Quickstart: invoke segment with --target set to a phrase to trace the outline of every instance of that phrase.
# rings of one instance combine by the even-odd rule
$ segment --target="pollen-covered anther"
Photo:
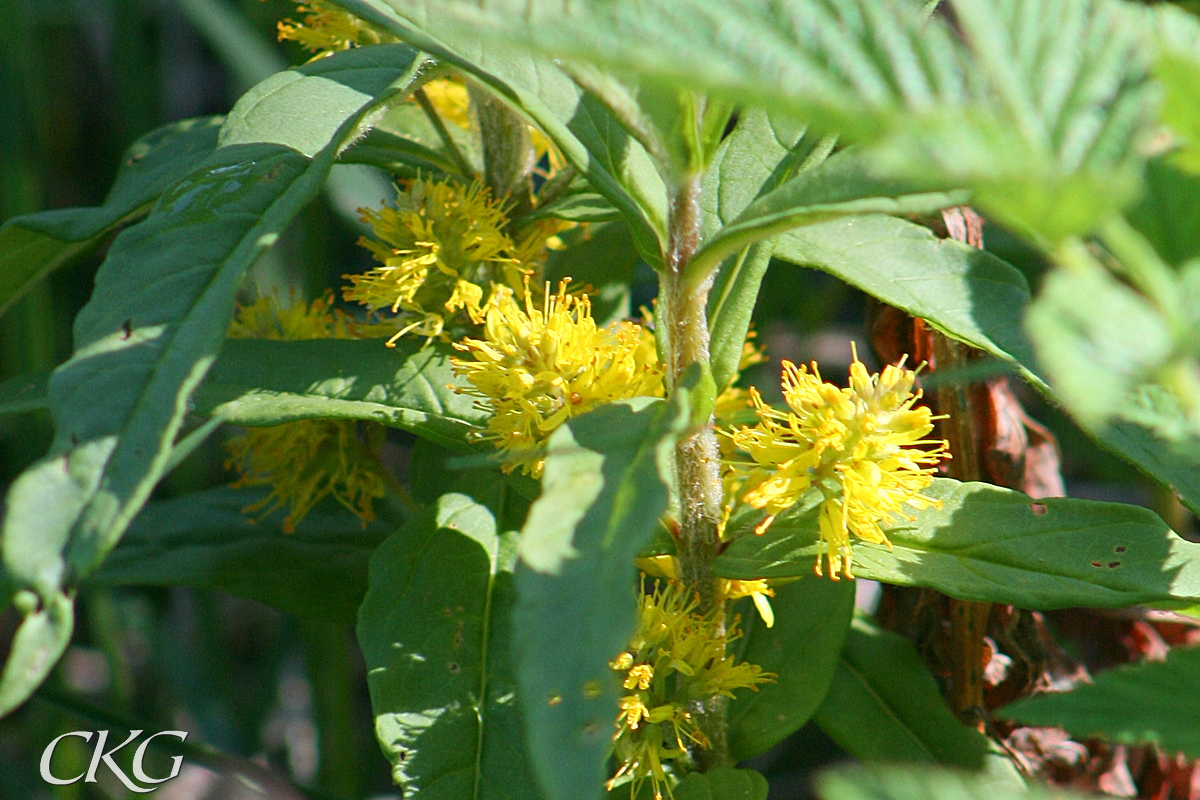
[[[933,416],[928,408],[915,405],[921,394],[913,391],[916,372],[889,365],[880,374],[870,375],[854,353],[847,389],[824,382],[815,363],[810,370],[784,361],[782,385],[787,410],[772,409],[755,390],[750,395],[759,423],[726,433],[734,449],[750,458],[731,457],[726,485],[740,501],[768,513],[754,531],[763,534],[777,517],[814,488],[822,495],[818,517],[819,545],[815,573],[824,574],[822,559],[828,565],[829,577],[835,580],[841,575],[853,578],[851,537],[891,547],[883,527],[898,519],[911,519],[910,511],[940,506],[940,502],[921,493],[930,485],[938,463],[947,456],[945,440],[924,438],[933,430]]]

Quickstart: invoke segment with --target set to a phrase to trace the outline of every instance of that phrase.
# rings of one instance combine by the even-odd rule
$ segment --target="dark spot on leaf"
[[[1127,550],[1126,546],[1122,545],[1119,545],[1115,547],[1115,552],[1118,553],[1123,553]]]
[[[448,662],[447,666],[449,670],[452,674],[457,674],[461,671],[461,667],[458,663],[454,662]]]
[[[1102,562],[1094,561],[1092,563],[1091,561],[1091,566],[1099,568],[1103,566]]]
[[[122,336],[123,339],[128,339],[132,334],[133,326],[132,319],[127,319],[121,324]]]
[[[398,757],[401,762],[406,761],[408,754],[406,750],[399,750]]]
[[[1120,566],[1121,562],[1117,561],[1113,561],[1108,564],[1109,569],[1114,568]]]
[[[1040,516],[1045,514],[1048,510],[1046,505],[1042,503],[1032,503],[1030,507],[1034,514]]]

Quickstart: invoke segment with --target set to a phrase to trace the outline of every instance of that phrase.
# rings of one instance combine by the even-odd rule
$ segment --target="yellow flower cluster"
[[[279,22],[277,28],[279,41],[294,41],[315,54],[314,59],[356,46],[392,42],[396,42],[396,38],[375,28],[352,14],[332,6],[321,0],[309,0],[297,6],[297,11],[305,16],[299,22],[289,19]]]
[[[628,693],[621,699],[613,749],[620,768],[608,783],[608,789],[631,781],[631,797],[637,797],[642,784],[650,779],[656,800],[671,794],[671,778],[663,764],[688,757],[692,748],[706,749],[710,744],[689,709],[697,703],[718,695],[733,698],[735,689],[754,689],[775,677],[754,664],[737,663],[728,646],[740,636],[735,622],[722,631],[714,611],[704,615],[696,612],[697,601],[675,582],[659,583],[653,593],[641,593],[637,627],[626,649],[609,665],[622,676],[622,686]]]
[[[371,225],[377,240],[362,238],[359,243],[370,251],[381,265],[363,274],[343,276],[352,284],[343,290],[344,299],[360,303],[372,311],[384,309],[398,315],[398,329],[387,344],[410,332],[429,338],[441,336],[449,317],[460,311],[474,324],[483,323],[482,300],[485,286],[494,283],[520,290],[526,270],[516,253],[518,248],[504,231],[507,219],[501,207],[491,199],[488,190],[477,182],[465,187],[454,183],[418,179],[407,192],[398,190],[397,208],[359,209],[363,220]]]
[[[934,428],[929,408],[913,406],[922,394],[913,390],[916,373],[901,366],[888,366],[878,375],[870,375],[855,353],[847,389],[823,382],[815,363],[812,372],[783,361],[783,392],[789,411],[779,411],[765,404],[754,389],[751,396],[760,422],[732,433],[732,444],[752,460],[733,462],[730,483],[742,501],[769,514],[755,532],[762,533],[778,514],[792,506],[814,486],[824,497],[819,513],[820,548],[816,564],[816,574],[822,574],[822,554],[828,561],[831,579],[837,579],[839,571],[852,578],[850,533],[869,543],[890,544],[881,526],[905,515],[905,506],[914,509],[936,507],[939,502],[920,494],[930,484],[937,465],[946,455],[945,441],[925,438]]]
[[[606,327],[598,326],[592,317],[589,297],[569,294],[564,280],[554,295],[548,289],[539,308],[526,290],[523,306],[507,286],[496,286],[487,305],[482,338],[466,338],[454,347],[471,355],[473,360],[453,359],[455,373],[465,376],[472,388],[459,390],[474,395],[492,415],[483,438],[493,441],[510,459],[504,468],[509,472],[519,464],[525,472],[539,478],[544,464],[540,447],[557,426],[604,403],[640,396],[662,396],[662,375],[651,334],[635,323],[622,322]]]
[[[385,435],[383,427],[347,420],[314,419],[294,421],[275,426],[250,428],[225,443],[230,456],[225,466],[241,473],[234,486],[271,486],[271,492],[262,500],[246,508],[246,513],[267,515],[281,508],[287,511],[282,530],[293,533],[298,522],[321,500],[330,495],[365,523],[374,518],[373,501],[386,495],[385,472],[376,455]],[[309,304],[297,303],[282,309],[271,297],[260,297],[252,304],[240,307],[230,329],[230,337],[293,340],[320,338],[348,338],[352,331],[344,314],[331,308],[332,297],[325,296]]]

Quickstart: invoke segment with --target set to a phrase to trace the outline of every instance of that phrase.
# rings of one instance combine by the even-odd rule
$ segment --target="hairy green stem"
[[[470,100],[480,127],[484,164],[484,181],[491,189],[493,198],[508,201],[507,212],[511,221],[517,221],[531,210],[531,176],[535,163],[535,154],[531,143],[528,126],[523,119],[504,103],[473,84],[468,84]]]
[[[715,612],[719,630],[724,630],[724,611],[711,565],[717,553],[718,531],[722,502],[718,446],[711,419],[680,439],[675,452],[676,478],[679,495],[679,533],[677,540],[680,580],[700,597],[700,613]],[[666,267],[661,283],[667,329],[667,376],[673,391],[680,391],[683,374],[693,364],[707,365],[711,349],[706,309],[712,274],[695,283],[684,280],[687,267],[699,244],[700,216],[700,178],[695,176],[684,182],[673,202]],[[726,699],[714,696],[692,710],[712,747],[697,753],[697,764],[701,770],[729,763],[726,735]]]

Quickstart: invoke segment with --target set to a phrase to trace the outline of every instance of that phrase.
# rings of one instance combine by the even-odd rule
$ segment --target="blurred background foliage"
[[[114,780],[52,788],[38,778],[38,761],[45,745],[61,732],[133,726],[153,730],[181,728],[194,732],[191,740],[219,750],[206,756],[214,770],[192,767],[157,791],[158,800],[270,797],[359,798],[397,796],[374,739],[361,657],[349,626],[301,620],[259,604],[205,589],[85,589],[74,641],[45,690],[0,723],[0,797],[4,800],[83,800],[134,796]],[[277,69],[306,60],[297,46],[276,43],[275,24],[296,10],[283,0],[0,0],[0,220],[42,209],[99,204],[113,180],[123,152],[137,137],[169,121],[226,112],[246,88]],[[771,361],[753,368],[745,382],[772,387],[780,359],[817,360],[831,379],[845,373],[852,339],[865,343],[866,297],[828,275],[775,262],[767,275],[753,323]],[[340,275],[364,268],[370,256],[354,244],[360,232],[355,207],[379,203],[390,193],[385,179],[366,168],[343,166],[322,197],[301,214],[251,276],[259,289],[312,296],[338,284]],[[103,252],[50,275],[0,318],[0,378],[52,368],[70,354],[70,323],[88,297]],[[1124,463],[1099,450],[1073,423],[1032,391],[1021,396],[1034,417],[1051,427],[1063,451],[1063,470],[1070,495],[1151,505],[1187,537],[1192,524],[1178,503]],[[807,778],[813,768],[838,758],[837,748],[811,724],[755,763],[772,781],[772,798],[813,796]],[[0,483],[7,484],[46,450],[52,431],[44,411],[0,417]],[[229,482],[222,447],[216,438],[201,448],[156,491],[163,499]],[[1001,229],[987,227],[985,245],[1024,271],[1035,289],[1045,266],[1036,253]],[[86,767],[91,747],[69,739],[55,761],[60,774],[76,774]],[[289,784],[259,780],[259,790],[231,776],[255,769],[239,759],[250,759],[287,777]],[[632,310],[653,300],[653,271],[641,264],[634,272]],[[393,430],[388,452],[402,474],[413,440]],[[10,638],[16,619],[0,615],[0,643]]]

